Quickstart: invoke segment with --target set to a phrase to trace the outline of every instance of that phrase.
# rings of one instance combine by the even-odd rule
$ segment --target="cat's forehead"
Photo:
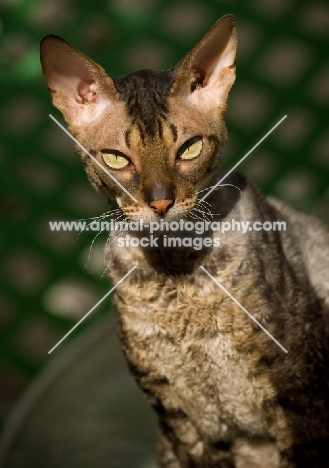
[[[148,70],[141,70],[125,76],[113,79],[114,84],[120,95],[120,98],[125,102],[126,110],[132,125],[136,125],[139,129],[142,137],[149,137],[153,138],[161,129],[161,121],[167,122],[168,116],[168,99],[174,78],[173,70],[159,72]]]
[[[192,109],[185,100],[172,95],[171,91],[174,81],[174,68],[166,71],[141,70],[122,77],[112,79],[116,88],[125,107],[125,112],[128,117],[129,124],[124,133],[125,142],[127,146],[142,146],[157,142],[172,144],[185,135],[185,133],[187,138],[189,131],[193,133],[195,126],[195,133],[202,133],[202,129],[205,117],[198,113],[196,109]]]

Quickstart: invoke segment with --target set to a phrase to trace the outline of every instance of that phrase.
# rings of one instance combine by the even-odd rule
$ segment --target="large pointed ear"
[[[109,103],[112,95],[114,97],[116,93],[113,82],[106,74],[104,69],[80,52],[67,42],[59,37],[50,35],[43,38],[40,45],[40,57],[42,66],[42,70],[47,82],[50,91],[52,95],[53,104],[62,112],[66,121],[73,126],[81,126],[88,125],[100,115],[102,111]]]
[[[235,58],[237,42],[236,22],[233,15],[226,15],[219,19],[210,30],[203,38],[185,57],[176,68],[176,72],[175,79],[172,90],[173,94],[183,94],[192,102],[207,109],[209,109],[221,107],[225,109],[228,93],[235,79]]]

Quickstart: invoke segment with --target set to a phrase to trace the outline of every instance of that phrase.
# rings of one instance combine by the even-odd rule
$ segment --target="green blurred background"
[[[102,65],[109,74],[116,76],[140,68],[166,69],[177,63],[221,15],[231,13],[236,14],[239,36],[237,63],[237,80],[231,92],[227,117],[230,139],[225,150],[224,165],[229,169],[286,113],[289,117],[247,159],[240,167],[263,191],[283,199],[295,206],[329,219],[329,136],[327,119],[329,95],[329,63],[328,59],[329,5],[327,1],[307,0],[206,0],[185,1],[177,0],[110,0],[106,1],[60,0],[1,0],[0,33],[1,121],[0,162],[1,264],[0,319],[0,422],[3,423],[21,393],[33,378],[57,354],[47,355],[48,351],[109,289],[108,279],[102,275],[104,268],[102,250],[106,241],[105,232],[96,238],[89,258],[90,247],[95,233],[50,232],[48,220],[74,220],[96,216],[107,210],[105,200],[95,193],[88,183],[78,157],[74,154],[72,141],[47,115],[51,113],[62,122],[62,116],[52,106],[39,64],[39,42],[44,35],[53,34],[61,36]],[[68,338],[73,340],[94,322],[110,311],[109,299]]]

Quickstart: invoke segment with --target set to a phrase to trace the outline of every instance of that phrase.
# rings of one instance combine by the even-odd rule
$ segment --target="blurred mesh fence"
[[[61,116],[52,106],[40,69],[38,46],[43,35],[55,34],[63,37],[103,66],[109,74],[117,76],[139,68],[163,69],[175,65],[221,15],[232,12],[237,17],[239,37],[237,64],[237,80],[231,92],[227,117],[230,139],[224,152],[223,166],[230,168],[284,115],[289,117],[239,168],[265,192],[280,197],[295,206],[318,214],[329,221],[329,136],[327,119],[329,95],[329,66],[328,55],[329,5],[327,1],[299,0],[253,0],[246,2],[234,0],[183,1],[177,0],[117,0],[96,2],[77,0],[0,0],[0,75],[1,79],[0,204],[1,217],[0,262],[1,291],[0,296],[0,421],[4,419],[22,390],[33,376],[50,358],[46,352],[110,289],[108,279],[102,275],[104,268],[102,250],[106,240],[106,233],[99,235],[90,247],[96,233],[50,232],[48,220],[73,220],[97,216],[106,210],[106,201],[93,192],[87,181],[78,157],[74,154],[72,141],[47,117],[50,112],[62,122]],[[109,300],[68,338],[72,339],[101,314],[110,312]]]

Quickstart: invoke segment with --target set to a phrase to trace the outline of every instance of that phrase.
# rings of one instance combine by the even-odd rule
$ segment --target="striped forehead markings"
[[[144,140],[148,137],[153,138],[157,133],[160,137],[163,132],[163,123],[168,119],[168,104],[167,100],[170,94],[170,89],[173,82],[173,70],[158,72],[147,70],[142,70],[122,77],[114,78],[114,83],[122,99],[126,104],[127,115],[132,119],[132,125],[136,124],[140,133],[142,140]],[[126,132],[125,139],[126,143],[131,144],[129,136]]]

